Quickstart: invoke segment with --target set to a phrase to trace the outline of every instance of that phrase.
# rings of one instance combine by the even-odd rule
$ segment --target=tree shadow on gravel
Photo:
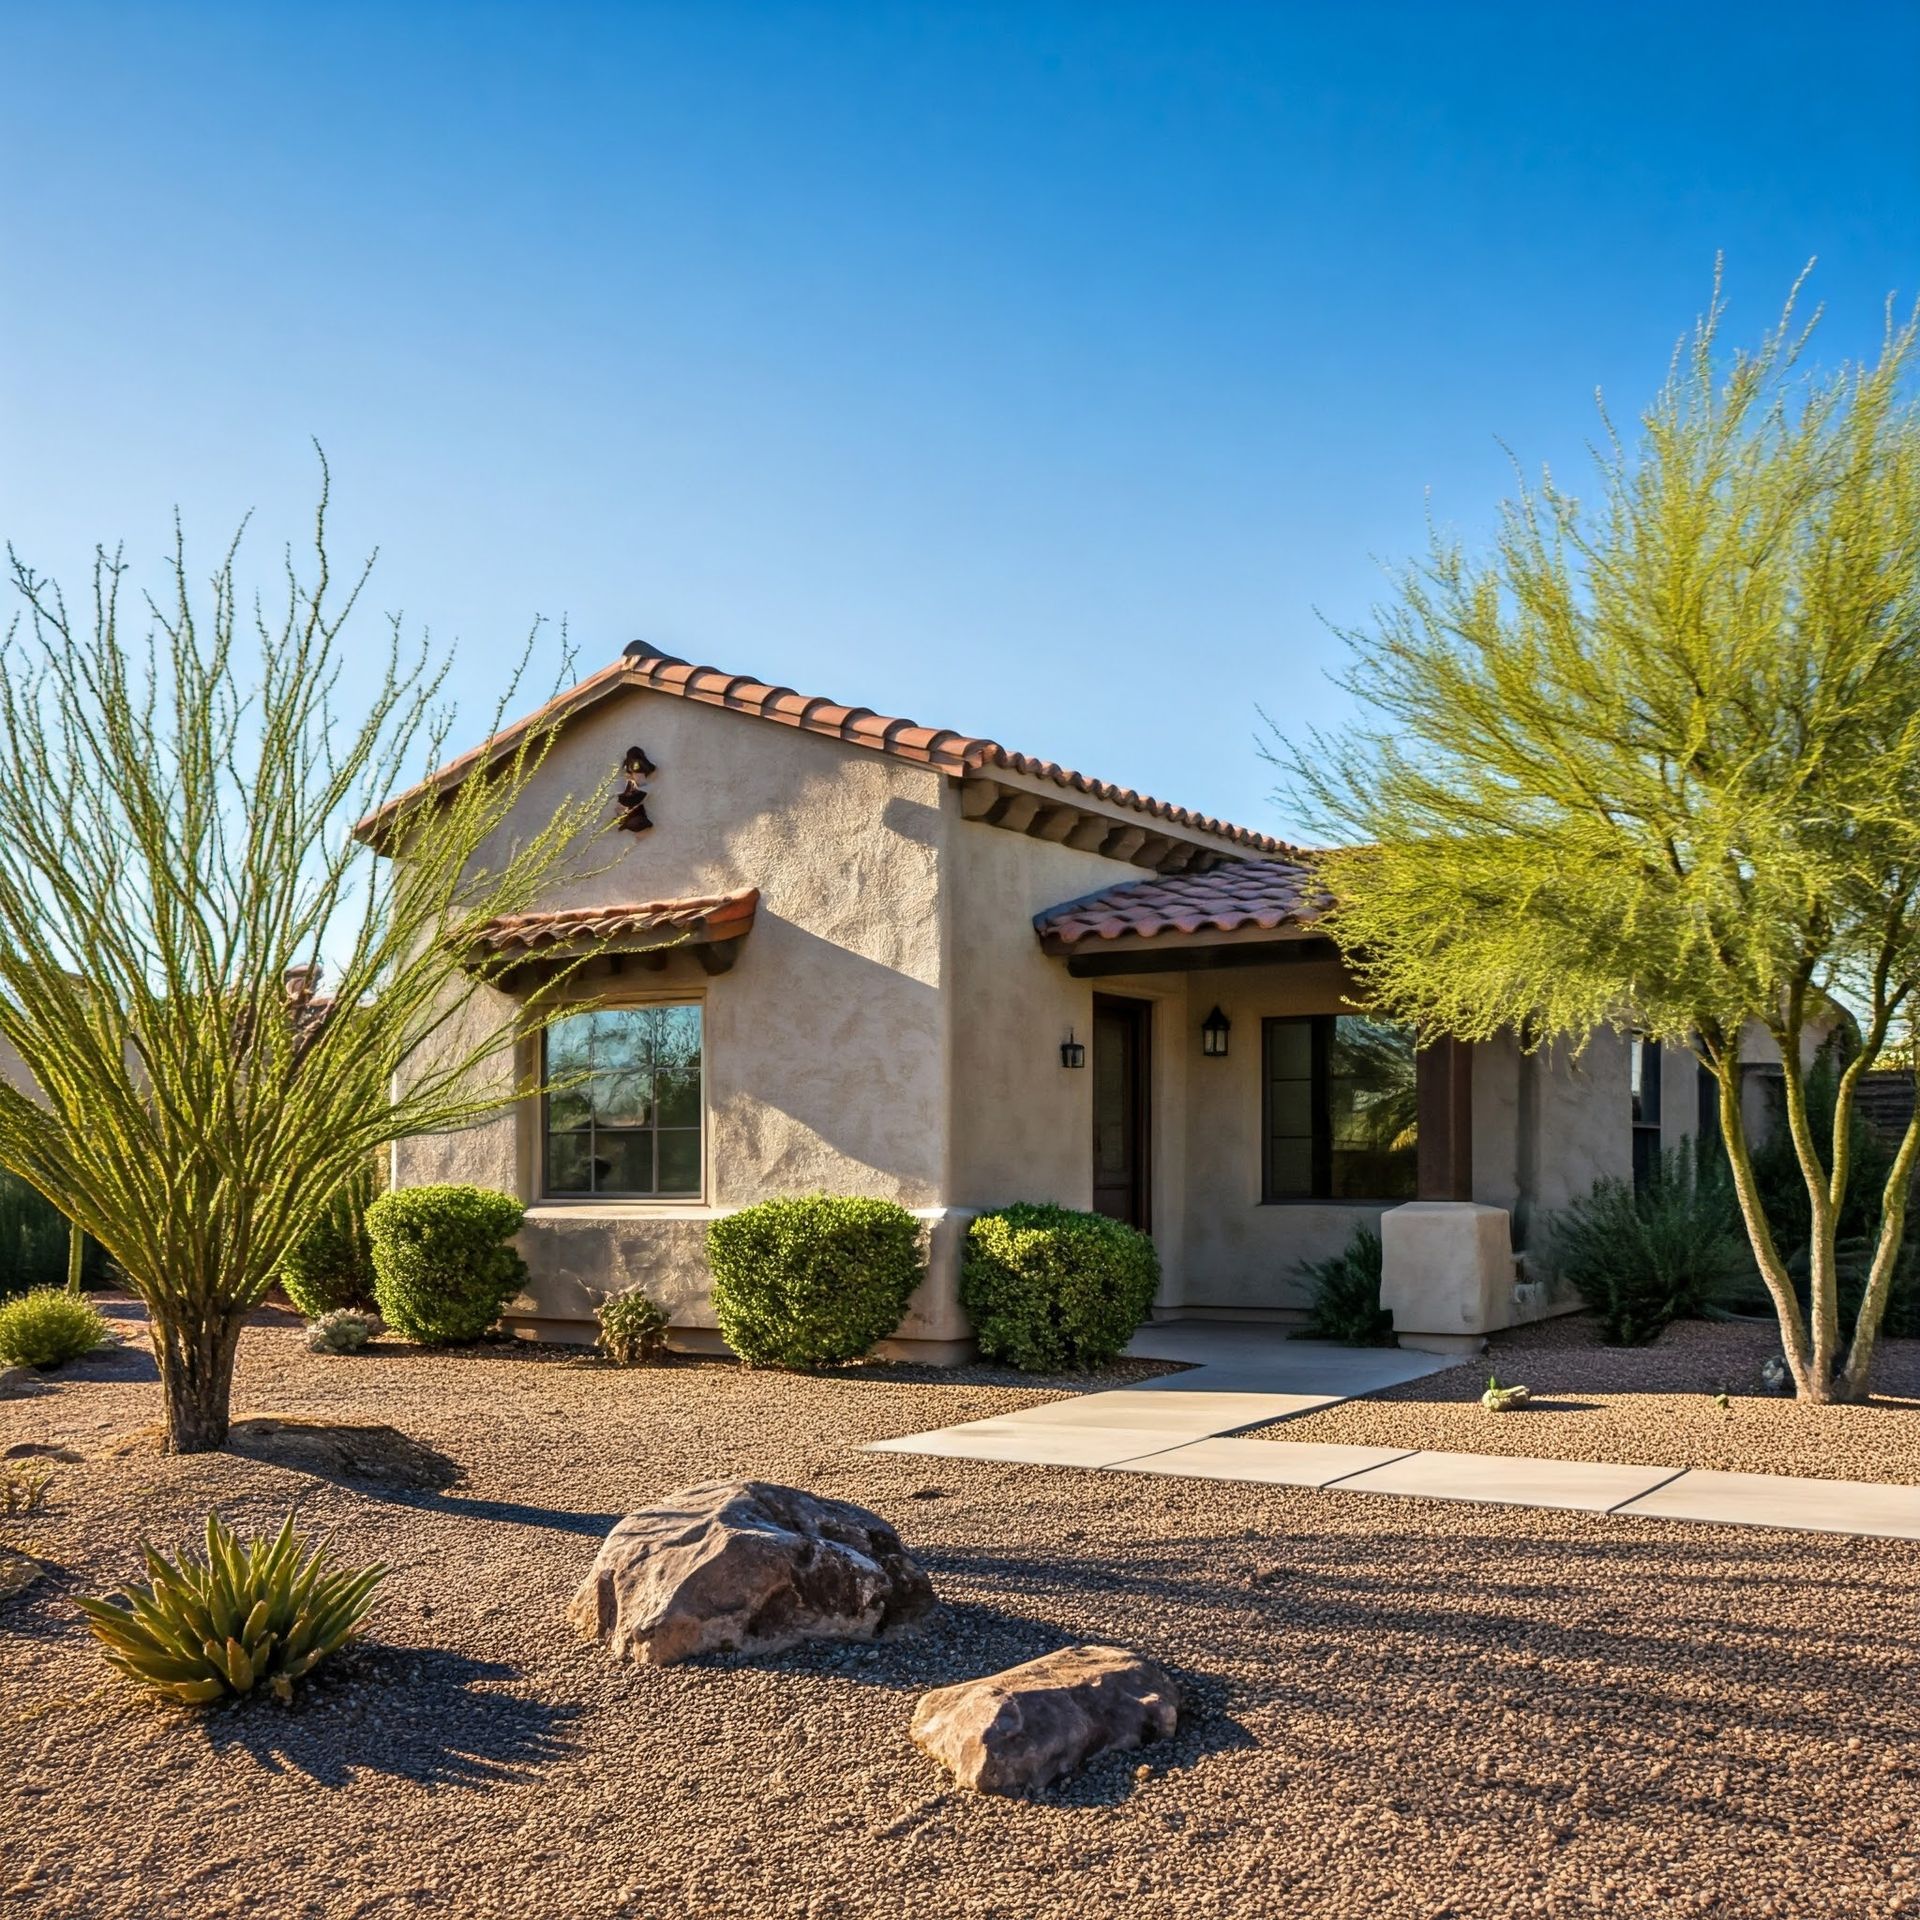
[[[720,1670],[744,1664],[803,1680],[846,1681],[916,1698],[924,1692],[990,1675],[1090,1639],[1043,1621],[974,1602],[948,1601],[920,1627],[873,1642],[811,1642],[772,1656],[719,1655],[686,1664]],[[1179,1689],[1183,1708],[1175,1735],[1144,1748],[1100,1756],[1073,1778],[1038,1796],[1053,1805],[1114,1806],[1126,1800],[1138,1786],[1137,1770],[1144,1766],[1156,1774],[1183,1771],[1210,1756],[1258,1745],[1250,1731],[1227,1711],[1227,1688],[1213,1677],[1167,1660],[1157,1648],[1141,1647],[1165,1667]]]
[[[1266,1537],[1202,1535],[1099,1552],[1019,1556],[957,1547],[920,1553],[937,1585],[944,1574],[1060,1617],[1093,1608],[1118,1620],[1171,1604],[1206,1623],[1207,1643],[1241,1671],[1236,1698],[1283,1711],[1324,1707],[1330,1668],[1392,1648],[1397,1662],[1446,1680],[1469,1678],[1480,1692],[1514,1705],[1552,1706],[1565,1739],[1583,1722],[1606,1726],[1629,1700],[1634,1719],[1687,1740],[1701,1721],[1700,1700],[1738,1701],[1719,1710],[1755,1733],[1824,1741],[1875,1727],[1904,1738],[1920,1737],[1920,1709],[1886,1687],[1887,1592],[1871,1553],[1848,1555],[1847,1548],[1899,1548],[1902,1542],[1825,1542],[1810,1555],[1805,1537],[1751,1535],[1726,1546],[1695,1536],[1669,1543],[1632,1539],[1540,1542],[1561,1564],[1528,1577],[1496,1544],[1436,1582],[1428,1540],[1416,1535]],[[1787,1663],[1792,1687],[1753,1690],[1754,1662]],[[1039,1628],[1054,1641],[1102,1636]],[[1569,1562],[1589,1576],[1581,1588],[1568,1587]],[[1447,1719],[1458,1709],[1421,1708]]]
[[[499,1524],[544,1528],[599,1540],[609,1533],[625,1514],[576,1511],[503,1500],[452,1495],[415,1496],[397,1502],[427,1512],[454,1519],[475,1519]]]
[[[386,1776],[428,1786],[478,1786],[526,1780],[572,1753],[569,1725],[581,1711],[572,1705],[526,1698],[488,1684],[518,1678],[516,1668],[437,1649],[362,1646],[321,1671],[289,1710],[258,1696],[208,1716],[202,1724],[210,1748],[224,1757],[243,1752],[266,1772],[299,1776],[317,1787],[346,1788],[363,1775]]]

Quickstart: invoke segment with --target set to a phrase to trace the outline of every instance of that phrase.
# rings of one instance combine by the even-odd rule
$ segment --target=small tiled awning
[[[1229,861],[1206,872],[1148,878],[1120,884],[1048,909],[1035,916],[1033,925],[1046,953],[1066,959],[1076,974],[1132,970],[1128,955],[1140,955],[1140,970],[1209,964],[1204,952],[1217,952],[1222,963],[1248,964],[1260,957],[1255,948],[1244,944],[1251,935],[1273,934],[1273,958],[1316,958],[1330,944],[1312,936],[1312,927],[1325,905],[1305,867],[1275,860]]]
[[[612,955],[665,955],[669,950],[690,949],[710,974],[727,970],[754,921],[760,895],[756,887],[726,894],[639,903],[563,909],[500,917],[477,929],[472,948],[475,960],[492,972],[543,958],[568,960],[590,950]]]

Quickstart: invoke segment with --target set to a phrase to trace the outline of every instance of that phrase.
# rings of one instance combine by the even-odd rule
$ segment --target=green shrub
[[[404,1337],[427,1344],[452,1344],[476,1340],[495,1324],[503,1307],[525,1284],[526,1264],[509,1242],[524,1217],[521,1203],[505,1194],[472,1186],[448,1184],[406,1188],[382,1194],[368,1207],[366,1218],[373,1253],[376,1303],[386,1324]]]
[[[600,1329],[597,1343],[605,1357],[616,1366],[628,1367],[650,1363],[664,1352],[670,1322],[666,1313],[641,1289],[636,1286],[610,1296],[596,1311]]]
[[[1856,1106],[1849,1127],[1849,1181],[1836,1226],[1837,1300],[1843,1334],[1849,1339],[1867,1281],[1880,1230],[1883,1196],[1896,1151]],[[1771,1125],[1750,1156],[1760,1202],[1804,1312],[1808,1310],[1810,1282],[1811,1202],[1782,1102],[1778,1100]],[[1882,1327],[1889,1337],[1920,1337],[1920,1242],[1915,1231],[1916,1214],[1910,1209],[1906,1232],[1896,1261]],[[1824,1169],[1831,1172],[1831,1145],[1840,1069],[1839,1050],[1832,1039],[1819,1050],[1807,1073],[1805,1087],[1808,1118]],[[1773,1305],[1750,1255],[1739,1304],[1752,1311],[1771,1314]]]
[[[1712,1163],[1700,1167],[1691,1148],[1663,1153],[1653,1180],[1637,1191],[1630,1182],[1608,1178],[1597,1181],[1589,1194],[1573,1202],[1554,1222],[1553,1253],[1559,1272],[1601,1318],[1604,1339],[1611,1345],[1638,1345],[1652,1341],[1673,1319],[1692,1316],[1721,1299],[1752,1259],[1735,1223],[1725,1178]]]
[[[1392,1346],[1396,1343],[1391,1314],[1381,1306],[1383,1255],[1381,1236],[1372,1226],[1358,1225],[1345,1249],[1325,1259],[1300,1263],[1298,1272],[1312,1284],[1313,1296],[1303,1335],[1353,1346]]]
[[[85,1355],[109,1336],[105,1320],[84,1298],[54,1287],[43,1287],[0,1303],[0,1363],[39,1368],[53,1367]]]
[[[357,1352],[381,1331],[381,1323],[375,1315],[353,1308],[340,1308],[324,1314],[311,1321],[307,1329],[307,1345],[312,1352],[340,1355]]]
[[[150,1585],[130,1585],[118,1596],[78,1601],[92,1632],[104,1644],[106,1661],[128,1677],[174,1700],[194,1706],[249,1692],[264,1682],[283,1704],[291,1699],[292,1683],[348,1641],[360,1626],[387,1568],[339,1569],[329,1566],[324,1548],[307,1559],[290,1512],[276,1538],[241,1541],[213,1515],[206,1523],[204,1562],[183,1553],[176,1565],[149,1545],[144,1550]]]
[[[374,1306],[375,1276],[365,1213],[374,1196],[373,1174],[370,1166],[340,1193],[283,1261],[277,1278],[301,1315],[312,1321],[342,1309],[365,1310]]]
[[[798,1367],[836,1365],[858,1358],[897,1328],[926,1269],[920,1224],[894,1201],[819,1195],[766,1201],[712,1222],[706,1235],[716,1319],[728,1346],[747,1364]]]
[[[0,1168],[0,1297],[34,1288],[63,1285],[67,1274],[69,1225],[59,1210],[24,1179]],[[112,1276],[111,1263],[103,1248],[89,1237],[84,1243],[82,1284],[87,1287],[107,1286]]]
[[[1020,1203],[978,1216],[970,1225],[963,1256],[959,1298],[971,1320],[982,1357],[1034,1372],[1081,1370],[1107,1363],[1120,1353],[1149,1312],[1161,1278],[1156,1250],[1149,1236],[1108,1217],[1047,1204]]]

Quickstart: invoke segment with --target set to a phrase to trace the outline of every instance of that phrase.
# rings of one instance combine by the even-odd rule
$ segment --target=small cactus
[[[307,1345],[312,1352],[344,1354],[358,1351],[383,1330],[378,1315],[344,1307],[322,1315],[308,1324]]]
[[[177,1565],[150,1545],[143,1546],[150,1585],[129,1585],[118,1595],[78,1602],[110,1665],[139,1683],[177,1702],[200,1706],[265,1685],[283,1705],[292,1698],[292,1684],[355,1635],[387,1570],[383,1564],[353,1571],[329,1567],[324,1548],[307,1557],[290,1513],[275,1539],[242,1542],[213,1514],[206,1522],[204,1563],[183,1552]]]
[[[598,1345],[607,1359],[617,1366],[628,1367],[652,1362],[665,1350],[669,1319],[664,1310],[637,1286],[612,1295],[596,1310],[600,1326]]]
[[[1487,1387],[1481,1397],[1482,1406],[1488,1411],[1498,1413],[1525,1408],[1530,1403],[1530,1388],[1525,1385],[1502,1386],[1497,1379],[1497,1373],[1490,1373]]]

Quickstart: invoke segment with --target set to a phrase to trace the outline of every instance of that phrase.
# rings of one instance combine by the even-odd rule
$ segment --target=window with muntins
[[[1274,1017],[1263,1021],[1263,1198],[1271,1202],[1312,1198],[1398,1202],[1417,1195],[1417,1081],[1413,1027],[1357,1014]]]
[[[544,1099],[544,1192],[553,1196],[698,1197],[702,1187],[702,1019],[698,1003],[605,1008],[560,1019],[544,1035],[544,1079],[568,1083]]]
[[[1632,1171],[1635,1188],[1644,1189],[1657,1176],[1660,1161],[1662,1130],[1662,1051],[1658,1040],[1638,1032],[1630,1037],[1629,1073],[1632,1134]]]

